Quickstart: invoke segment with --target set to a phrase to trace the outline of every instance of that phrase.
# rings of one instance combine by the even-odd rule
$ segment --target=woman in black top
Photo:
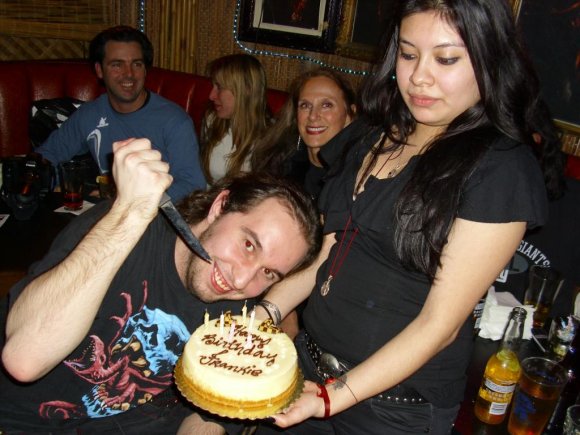
[[[561,158],[553,127],[538,93],[537,79],[523,55],[507,0],[401,0],[396,2],[384,59],[363,89],[361,111],[364,118],[354,123],[321,151],[323,158],[337,157],[320,197],[319,207],[324,217],[325,242],[315,266],[269,290],[265,304],[273,318],[282,317],[303,299],[309,297],[304,316],[305,332],[296,338],[301,363],[307,382],[302,396],[274,419],[276,425],[287,428],[288,433],[386,434],[415,433],[450,434],[463,394],[472,340],[471,311],[514,253],[526,228],[544,224],[547,205],[546,185],[558,187],[537,163]],[[541,133],[541,146],[535,146],[534,134]]]

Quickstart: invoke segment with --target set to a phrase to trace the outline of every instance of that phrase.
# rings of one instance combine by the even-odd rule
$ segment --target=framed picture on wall
[[[379,50],[382,41],[383,33],[386,29],[386,23],[393,8],[394,0],[344,0],[342,7],[342,17],[336,42],[336,54],[346,57],[372,62],[380,55]]]
[[[238,33],[238,38],[243,41],[272,45],[303,50],[323,52],[333,52],[337,25],[340,15],[340,0],[241,0]]]
[[[580,7],[577,0],[515,0],[514,6],[518,24],[532,61],[540,80],[542,96],[548,105],[557,124],[566,132],[576,136],[580,134]]]

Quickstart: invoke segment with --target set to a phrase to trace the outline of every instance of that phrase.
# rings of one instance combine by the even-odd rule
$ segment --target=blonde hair
[[[229,156],[226,175],[231,176],[240,172],[245,162],[252,153],[254,143],[264,132],[269,122],[270,117],[267,106],[266,93],[267,85],[265,72],[261,64],[255,57],[245,54],[235,54],[219,58],[211,62],[208,66],[208,73],[213,83],[217,83],[222,88],[231,91],[235,98],[233,116],[229,119],[221,119],[216,116],[213,105],[206,111],[202,133],[201,164],[207,180],[210,184],[217,180],[212,180],[209,168],[210,160],[212,152],[215,147],[231,129],[234,149]]]

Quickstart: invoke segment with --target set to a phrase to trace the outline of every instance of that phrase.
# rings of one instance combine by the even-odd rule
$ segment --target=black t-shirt
[[[211,317],[217,317],[222,310],[240,311],[242,302],[226,301],[208,305],[189,294],[178,276],[174,261],[175,233],[163,216],[158,216],[150,225],[113,280],[86,338],[66,359],[43,378],[33,383],[24,385],[13,383],[4,373],[0,374],[0,425],[17,426],[29,431],[50,427],[73,427],[85,418],[100,418],[127,411],[163,392],[171,385],[174,366],[193,330],[202,323],[206,307]],[[97,220],[108,210],[107,203],[102,203],[75,219],[58,237],[46,257],[32,267],[28,276],[11,290],[10,297],[12,302],[28,282],[65,258]]]
[[[306,148],[304,145],[300,149],[296,151],[290,160],[290,165],[289,178],[302,185],[308,194],[310,194],[313,199],[317,199],[322,189],[324,182],[324,177],[327,171],[324,167],[317,167],[310,162]]]
[[[402,189],[410,179],[419,157],[413,157],[404,169],[394,178],[382,179],[371,178],[366,182],[364,191],[353,202],[353,194],[357,172],[365,156],[379,137],[381,131],[377,131],[355,144],[333,143],[336,148],[350,148],[342,170],[338,175],[328,177],[319,201],[319,207],[325,218],[324,233],[336,232],[336,240],[340,241],[350,214],[353,221],[344,238],[343,251],[337,258],[340,243],[335,244],[327,260],[318,271],[316,284],[304,313],[304,321],[306,328],[320,346],[339,357],[354,364],[363,361],[403,330],[421,311],[430,289],[430,284],[426,275],[406,269],[399,260],[393,246],[393,207]],[[457,216],[467,220],[495,223],[525,220],[532,227],[543,223],[546,212],[546,194],[542,175],[537,162],[529,149],[505,139],[491,145],[465,187]],[[472,341],[472,324],[467,320],[457,339],[405,381],[436,406],[451,407],[463,398],[465,371],[469,358]],[[335,258],[342,263],[332,282],[330,293],[324,298],[318,289],[327,278]],[[350,247],[347,256],[343,253],[349,243]],[[358,228],[359,232],[355,237],[353,228]],[[330,150],[338,157],[341,153]]]
[[[529,270],[532,265],[538,265],[549,266],[559,271],[564,279],[561,289],[554,302],[550,315],[554,317],[572,314],[574,287],[580,284],[580,180],[569,178],[566,182],[566,190],[563,196],[557,200],[550,202],[548,222],[544,226],[527,231],[521,243],[512,259],[496,280],[494,284],[496,291],[510,291],[520,302],[524,302],[524,294],[529,281]]]

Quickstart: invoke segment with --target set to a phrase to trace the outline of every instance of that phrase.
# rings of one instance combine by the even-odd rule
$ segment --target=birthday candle
[[[223,311],[220,316],[220,336],[223,337],[224,333],[224,316]]]
[[[242,323],[245,327],[246,323],[246,315],[247,313],[246,300],[242,309]]]
[[[247,349],[251,347],[252,345],[252,334],[249,332],[248,331],[246,342],[244,346],[244,349]]]
[[[207,311],[207,308],[204,315],[204,321],[205,329],[207,329],[209,325],[209,315]]]
[[[229,333],[228,339],[228,343],[232,342],[234,336],[235,326],[235,322],[232,322]]]
[[[252,331],[254,322],[255,314],[255,307],[251,312],[250,316],[250,320],[248,329],[248,333],[249,335]]]

